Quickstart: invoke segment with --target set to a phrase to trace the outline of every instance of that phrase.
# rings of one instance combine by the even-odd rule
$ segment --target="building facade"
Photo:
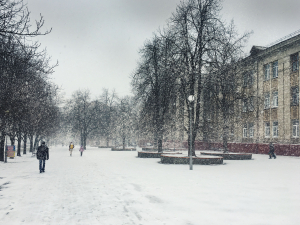
[[[241,118],[240,123],[235,124],[234,141],[250,143],[268,143],[271,141],[275,143],[288,144],[295,144],[299,143],[299,89],[300,84],[299,73],[300,35],[298,34],[269,47],[265,47],[253,46],[251,50],[251,55],[245,60],[249,60],[253,67],[252,73],[244,76],[243,88],[245,93],[249,93],[246,99],[241,102]]]

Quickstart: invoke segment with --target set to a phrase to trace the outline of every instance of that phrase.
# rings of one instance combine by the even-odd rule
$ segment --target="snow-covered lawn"
[[[194,165],[194,170],[190,171],[188,165],[167,165],[159,163],[160,159],[151,159],[137,158],[137,151],[112,151],[108,149],[88,148],[81,158],[77,147],[70,158],[67,147],[52,147],[50,151],[50,160],[46,162],[46,173],[39,174],[38,161],[29,154],[13,159],[8,159],[8,164],[0,163],[0,224],[10,225],[19,224],[60,224],[71,225],[75,224],[128,225],[141,224],[158,225],[162,224],[173,225],[208,225],[212,224],[231,225],[300,225],[300,158],[279,156],[275,159],[270,160],[267,155],[253,155],[253,160],[237,161],[224,161],[224,165]]]

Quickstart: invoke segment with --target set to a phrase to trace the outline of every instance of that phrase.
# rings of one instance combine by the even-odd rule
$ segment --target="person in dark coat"
[[[275,150],[275,148],[272,142],[270,142],[269,147],[269,159],[272,159],[273,156],[275,160],[276,159]]]
[[[38,147],[36,155],[38,160],[39,160],[39,167],[40,173],[45,172],[45,160],[49,160],[49,148],[46,146],[44,140],[41,145],[41,146]]]

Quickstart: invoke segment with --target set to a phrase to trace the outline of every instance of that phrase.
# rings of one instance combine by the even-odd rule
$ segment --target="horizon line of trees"
[[[63,109],[62,118],[62,126],[61,133],[68,134],[72,137],[72,143],[76,140],[86,149],[87,141],[88,139],[93,141],[99,145],[101,145],[101,140],[104,141],[104,146],[110,147],[110,143],[114,142],[113,146],[122,146],[124,148],[136,141],[137,133],[137,125],[136,121],[137,113],[137,107],[135,106],[132,98],[128,96],[118,97],[115,91],[110,92],[108,89],[103,89],[103,93],[98,97],[92,100],[89,90],[78,90],[74,92],[71,98],[67,100]]]

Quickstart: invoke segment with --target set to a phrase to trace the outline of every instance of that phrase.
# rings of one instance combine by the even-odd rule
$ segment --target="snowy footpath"
[[[166,165],[159,163],[160,159],[149,159],[137,158],[137,152],[119,152],[89,147],[81,158],[77,147],[70,158],[68,147],[50,147],[50,158],[46,163],[46,173],[39,174],[38,161],[29,154],[13,159],[8,159],[8,164],[0,163],[0,224],[11,225],[17,224],[58,225],[94,224],[107,225],[138,225],[142,224],[153,225],[263,225],[300,225],[300,158],[279,156],[275,159],[268,159],[268,155],[253,155],[253,160],[239,161],[224,161],[224,165],[194,165],[194,170],[190,171],[188,165]]]

